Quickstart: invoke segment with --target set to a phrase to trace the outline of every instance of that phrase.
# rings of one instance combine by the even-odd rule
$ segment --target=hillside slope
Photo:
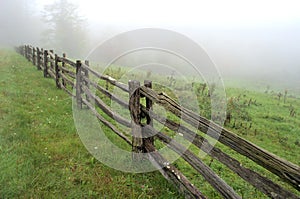
[[[0,175],[0,198],[122,198],[181,198],[176,189],[165,180],[158,171],[147,174],[127,174],[109,168],[95,160],[87,151],[82,144],[76,132],[73,121],[72,112],[72,100],[64,91],[56,89],[54,81],[43,77],[42,72],[38,70],[23,57],[11,51],[0,50]]]

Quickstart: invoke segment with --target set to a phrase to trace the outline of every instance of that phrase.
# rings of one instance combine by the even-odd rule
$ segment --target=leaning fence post
[[[143,152],[143,141],[142,136],[141,119],[140,98],[140,92],[139,88],[140,86],[140,82],[138,81],[133,80],[129,80],[128,84],[129,86],[129,108],[131,117],[131,121],[132,141],[132,145],[133,159],[135,160],[139,160],[138,156],[140,156],[136,153],[139,153]]]
[[[150,118],[150,114],[149,112],[152,108],[153,104],[152,100],[147,97],[146,98],[146,110],[147,110],[149,114],[146,114],[146,119],[147,125],[151,126],[152,128],[153,126],[153,121],[151,117]],[[150,80],[144,80],[144,86],[151,89],[152,87],[152,81]],[[150,142],[154,147],[154,137],[152,136],[150,137],[144,138],[146,141],[146,139],[150,141]]]
[[[77,106],[80,110],[82,107],[82,102],[81,95],[82,91],[81,86],[82,81],[81,76],[81,62],[82,61],[78,60],[76,62],[76,96]]]
[[[59,78],[60,77],[59,73],[58,58],[57,54],[55,54],[55,71],[56,85],[57,88],[62,88],[60,87]]]
[[[44,52],[44,77],[47,77],[48,75],[48,52],[46,49]]]

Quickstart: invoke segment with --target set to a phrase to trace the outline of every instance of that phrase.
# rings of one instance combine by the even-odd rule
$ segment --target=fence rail
[[[49,77],[55,80],[57,88],[62,89],[76,99],[78,108],[86,107],[90,109],[95,116],[128,144],[132,147],[132,152],[141,153],[151,152],[149,157],[154,163],[162,168],[160,171],[164,177],[171,181],[178,187],[180,191],[184,192],[187,198],[206,198],[188,179],[178,168],[171,164],[164,164],[168,161],[158,151],[154,143],[154,139],[159,140],[176,153],[180,154],[182,158],[209,182],[214,189],[224,198],[242,198],[234,190],[193,152],[175,141],[163,131],[156,130],[153,124],[154,120],[170,130],[180,135],[196,147],[227,167],[247,182],[270,198],[299,198],[296,194],[284,188],[258,172],[246,167],[231,155],[224,152],[219,148],[212,146],[208,140],[191,128],[195,128],[204,133],[210,130],[209,136],[238,153],[244,156],[269,171],[276,175],[283,181],[290,185],[299,193],[300,189],[300,167],[273,154],[263,149],[192,111],[180,105],[164,93],[152,90],[152,81],[145,81],[143,86],[139,81],[131,80],[125,84],[107,75],[100,74],[89,67],[89,61],[80,62],[80,60],[74,61],[67,58],[65,53],[60,57],[51,50],[46,50],[33,47],[29,45],[25,45],[16,48],[17,51],[36,66],[38,70],[42,70],[45,77]],[[105,102],[103,96],[117,103],[125,109],[129,110],[131,120],[126,119],[119,114],[113,111]],[[174,120],[164,117],[156,113],[152,108],[153,104],[161,106],[178,118],[184,120],[186,125],[180,124]],[[107,84],[111,85],[118,88],[128,96],[128,102],[109,91]],[[99,80],[103,80],[107,83],[105,88],[96,81],[92,81],[91,74]],[[125,128],[120,129],[106,118],[107,116]],[[94,93],[91,88],[95,89],[102,94],[101,96]],[[145,98],[145,104],[141,104],[140,99]],[[101,114],[96,110],[95,106],[102,110]],[[142,118],[146,118],[146,124],[142,123]]]

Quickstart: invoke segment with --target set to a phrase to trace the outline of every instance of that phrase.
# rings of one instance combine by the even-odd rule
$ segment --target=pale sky
[[[183,1],[169,0],[153,0],[149,1],[137,0],[128,0],[124,1],[110,0],[68,0],[78,5],[81,15],[88,19],[89,29],[92,37],[98,41],[102,41],[111,37],[120,32],[141,28],[162,28],[172,30],[183,34],[197,42],[203,47],[219,68],[223,74],[246,74],[258,76],[257,70],[262,78],[269,76],[278,81],[277,77],[281,77],[280,84],[283,80],[290,81],[293,79],[299,84],[300,60],[300,0],[253,0],[249,1],[237,0],[224,0],[220,1],[214,0],[187,0]],[[44,4],[51,4],[54,2],[47,0],[35,0],[41,11]],[[94,45],[99,45],[96,41]]]
[[[200,1],[202,0],[190,1],[158,0],[145,1],[137,0],[122,1],[112,0],[69,0],[79,5],[83,15],[87,17],[90,21],[111,24],[146,25],[158,25],[201,26],[205,25],[212,26],[258,26],[273,23],[300,23],[300,1],[284,0],[279,1],[265,0],[253,0],[249,1],[233,0],[220,1],[212,0]],[[42,4],[46,4],[50,1],[40,0],[36,1]]]

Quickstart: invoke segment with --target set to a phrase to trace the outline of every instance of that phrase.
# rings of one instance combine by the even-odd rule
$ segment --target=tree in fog
[[[38,45],[39,36],[42,31],[42,25],[39,18],[36,14],[36,5],[35,7],[36,0],[0,0],[0,43],[1,46],[15,46],[23,44],[27,44]]]
[[[77,6],[71,3],[66,0],[60,0],[55,2],[44,7],[43,18],[44,22],[47,24],[47,28],[43,34],[42,41],[47,48],[51,48],[58,52],[65,52],[71,56],[81,56],[84,51],[86,44],[86,35],[85,31],[86,21],[83,17],[79,15]]]

